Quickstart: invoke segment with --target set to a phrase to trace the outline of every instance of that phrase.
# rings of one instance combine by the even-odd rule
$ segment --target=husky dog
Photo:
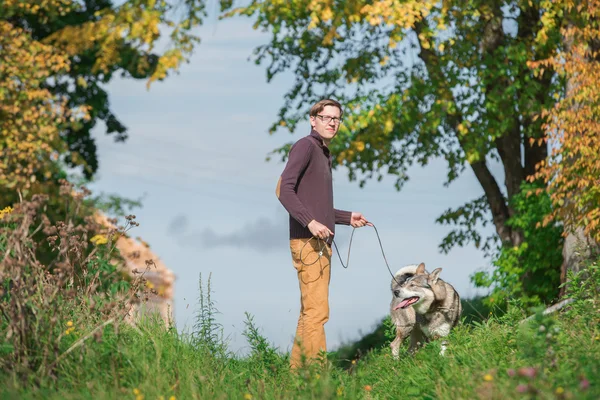
[[[409,353],[414,353],[419,346],[429,340],[447,336],[451,330],[459,321],[462,310],[460,298],[453,286],[438,278],[442,268],[437,268],[430,274],[425,271],[425,266],[422,262],[418,266],[412,265],[401,268],[394,276],[391,283],[391,290],[393,295],[390,307],[391,318],[396,327],[396,338],[391,344],[392,355],[397,358],[399,354],[399,348],[404,339],[411,335],[411,342],[409,348]],[[445,342],[442,342],[441,356],[446,350]]]

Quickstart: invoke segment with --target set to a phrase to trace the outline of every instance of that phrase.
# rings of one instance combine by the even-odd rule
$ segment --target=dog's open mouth
[[[420,297],[416,296],[414,296],[412,297],[406,298],[401,301],[398,305],[394,307],[394,310],[396,310],[400,308],[404,309],[415,303],[419,301]]]

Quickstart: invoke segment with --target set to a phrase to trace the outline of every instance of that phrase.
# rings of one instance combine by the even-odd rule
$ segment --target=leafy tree
[[[52,47],[33,40],[26,32],[19,28],[15,28],[4,21],[0,22],[0,186],[14,191],[15,188],[28,189],[54,177],[58,173],[55,162],[56,156],[67,149],[60,137],[61,129],[70,129],[88,118],[85,108],[75,109],[70,107],[65,99],[54,95],[44,86],[47,79],[57,74],[66,73],[69,68],[69,59],[62,54],[54,52]]]
[[[336,165],[348,167],[350,179],[359,180],[361,185],[371,178],[381,179],[385,173],[395,176],[398,190],[407,179],[407,169],[414,164],[425,165],[436,157],[447,161],[447,186],[469,167],[480,184],[484,194],[459,208],[447,211],[436,221],[455,226],[440,244],[445,253],[456,245],[474,244],[486,250],[492,249],[496,238],[507,247],[520,246],[524,240],[524,230],[507,222],[517,213],[511,199],[520,193],[522,184],[535,173],[535,166],[547,158],[545,118],[537,118],[543,109],[550,108],[564,92],[564,79],[549,69],[531,69],[527,63],[546,59],[562,46],[560,31],[545,23],[561,16],[544,13],[548,2],[537,0],[504,1],[486,0],[403,1],[383,0],[301,0],[290,2],[277,0],[253,1],[248,6],[226,10],[226,16],[243,15],[256,18],[255,27],[272,32],[270,43],[256,48],[256,63],[267,63],[267,80],[286,70],[292,70],[297,80],[287,95],[271,133],[281,125],[293,131],[300,119],[305,118],[306,107],[322,97],[335,97],[347,106],[344,124],[335,143]],[[477,228],[492,222],[497,235],[483,239]],[[490,169],[491,162],[499,162],[503,166],[504,183]],[[276,150],[285,157],[288,145]]]
[[[70,166],[84,166],[83,172],[89,178],[98,168],[96,146],[90,132],[101,120],[106,127],[106,133],[114,135],[116,141],[124,141],[127,137],[127,130],[111,108],[105,86],[117,74],[136,79],[147,79],[149,84],[154,81],[163,79],[188,58],[199,38],[191,31],[200,24],[205,13],[205,0],[187,0],[172,2],[152,0],[129,0],[116,3],[110,0],[1,0],[0,5],[0,21],[6,26],[12,26],[35,41],[53,48],[54,53],[67,58],[70,67],[54,71],[40,86],[65,102],[65,109],[86,108],[89,117],[75,125],[61,125],[60,136],[68,151],[61,151],[62,159]],[[159,40],[166,36],[169,40],[166,50],[157,51]],[[7,58],[6,49],[2,46],[0,57]],[[37,69],[43,69],[45,65],[37,65]]]
[[[556,218],[563,221],[568,234],[589,241],[592,245],[600,243],[600,128],[598,116],[600,111],[600,82],[599,78],[600,66],[600,2],[596,0],[585,0],[580,2],[562,1],[552,2],[546,11],[546,15],[563,15],[563,19],[543,18],[544,30],[555,30],[560,27],[563,40],[563,51],[555,51],[549,58],[530,64],[534,68],[555,70],[567,83],[567,89],[564,96],[551,108],[544,110],[543,115],[546,122],[543,126],[547,133],[549,139],[554,145],[548,162],[542,165],[535,177],[545,181],[554,206],[553,212],[544,220],[545,224]],[[566,261],[572,258],[572,249],[565,248],[565,257]],[[539,41],[544,42],[543,34]]]

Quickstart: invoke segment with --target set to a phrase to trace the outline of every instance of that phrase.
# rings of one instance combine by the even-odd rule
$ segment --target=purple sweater
[[[313,219],[328,227],[335,234],[335,224],[350,225],[352,212],[334,209],[333,204],[333,191],[331,165],[331,155],[328,147],[324,145],[323,138],[313,129],[310,134],[297,141],[291,148],[286,166],[280,178],[276,191],[278,198],[289,214],[290,239],[298,239],[309,238],[313,236],[307,226]],[[329,243],[334,239],[330,236]]]

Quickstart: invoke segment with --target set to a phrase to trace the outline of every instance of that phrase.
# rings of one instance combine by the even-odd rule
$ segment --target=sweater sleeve
[[[276,192],[280,202],[292,217],[305,227],[314,219],[312,215],[300,200],[296,191],[298,180],[309,164],[314,146],[307,140],[300,140],[291,148],[286,166],[279,180]]]
[[[346,225],[350,225],[351,221],[351,214],[353,214],[349,211],[334,209],[335,217],[335,223],[337,224]]]

